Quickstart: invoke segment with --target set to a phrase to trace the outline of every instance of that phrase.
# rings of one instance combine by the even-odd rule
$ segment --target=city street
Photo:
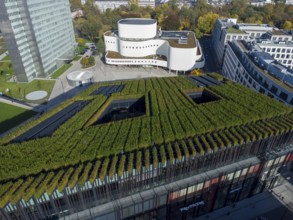
[[[211,44],[212,38],[210,37],[203,37],[203,38],[199,40],[201,46],[205,57],[205,64],[204,71],[205,73],[214,72],[220,72],[220,67],[218,66],[217,65],[215,61],[212,49],[212,45]]]

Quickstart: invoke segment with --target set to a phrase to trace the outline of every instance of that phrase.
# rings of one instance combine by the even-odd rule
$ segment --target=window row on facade
[[[149,59],[150,60],[130,60],[132,59],[126,60],[120,60],[116,59],[118,60],[114,59],[116,60],[111,60],[111,57],[109,61],[109,62],[118,63],[140,63],[138,64],[143,63],[147,64],[151,63],[156,64],[157,62],[157,61]]]

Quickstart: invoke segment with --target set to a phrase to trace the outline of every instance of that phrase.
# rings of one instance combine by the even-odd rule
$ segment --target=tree
[[[90,56],[88,60],[90,66],[94,65],[95,63],[95,58],[92,56]]]
[[[82,38],[77,38],[76,40],[79,46],[85,46],[85,40]]]
[[[195,30],[195,32],[198,38],[200,38],[205,34],[210,34],[212,32],[214,25],[214,24],[219,17],[219,15],[211,12],[209,12],[209,13],[203,16],[199,17],[197,27]]]
[[[191,71],[191,75],[202,75],[203,73],[204,72],[200,69],[195,69]]]
[[[283,23],[283,28],[287,30],[293,29],[292,28],[292,22],[287,20],[288,21],[285,21],[284,25]]]
[[[180,30],[190,30],[191,26],[194,26],[195,22],[195,17],[193,13],[192,9],[189,8],[184,6],[185,7],[182,7],[178,14],[179,16],[181,27],[180,25]]]
[[[81,6],[81,1],[79,0],[70,0],[70,5],[71,11],[74,11],[81,8],[82,4]]]
[[[95,39],[98,38],[98,33],[102,26],[101,25],[98,21],[92,20],[88,20],[84,22],[83,22],[80,29],[81,33],[84,35],[93,42],[94,42]]]
[[[230,13],[230,14],[237,15],[238,15],[241,20],[244,20],[246,16],[245,11],[246,13],[246,9],[248,5],[247,0],[232,0],[230,4],[228,6]]]
[[[89,66],[89,59],[87,57],[83,57],[80,62],[81,62],[82,66],[85,67]]]
[[[85,5],[82,6],[82,10],[84,15],[82,18],[78,18],[74,19],[74,27],[84,36],[90,40],[93,41],[99,37],[99,32],[101,28],[103,23],[101,19],[101,14],[94,0],[87,0]]]
[[[101,37],[98,41],[97,46],[97,51],[100,53],[104,53],[105,49],[105,45],[103,40]]]
[[[173,11],[174,11],[178,10],[178,6],[177,5],[179,4],[179,0],[171,0],[167,2],[169,3],[168,4],[172,10]]]
[[[129,0],[128,3],[131,11],[139,11],[139,4],[138,6],[139,0]]]
[[[162,28],[165,30],[178,30],[180,26],[180,23],[178,15],[174,13],[171,13],[166,19],[165,17],[164,23],[163,21]]]
[[[213,11],[213,6],[209,5],[206,0],[197,0],[196,3],[195,7],[194,8],[194,14],[196,17],[196,19],[208,13],[209,12]]]

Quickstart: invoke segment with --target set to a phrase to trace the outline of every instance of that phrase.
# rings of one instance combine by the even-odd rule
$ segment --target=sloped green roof
[[[184,77],[171,77],[169,78],[156,78],[95,84],[78,96],[47,113],[34,121],[29,122],[10,134],[1,139],[0,154],[0,207],[10,201],[15,202],[20,198],[29,199],[32,195],[39,196],[44,192],[51,193],[58,187],[59,191],[63,190],[65,186],[74,187],[78,182],[81,186],[88,180],[93,181],[97,178],[104,179],[106,175],[122,174],[124,170],[138,169],[142,166],[156,165],[161,160],[185,157],[198,154],[212,153],[222,148],[234,146],[245,142],[252,141],[292,130],[293,113],[291,108],[277,101],[237,84],[230,82],[204,89],[221,98],[216,101],[198,105],[186,94],[203,90]],[[88,105],[59,127],[52,136],[27,141],[20,143],[8,143],[15,137],[23,133],[42,121],[52,116],[76,100],[92,100]],[[132,98],[144,97],[146,106],[146,114],[135,118],[95,125],[97,119],[113,100]],[[101,95],[89,95],[101,86],[122,84],[126,85],[123,90],[108,97]]]

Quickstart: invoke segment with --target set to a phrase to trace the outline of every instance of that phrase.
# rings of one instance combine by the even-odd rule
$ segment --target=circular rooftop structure
[[[155,19],[137,18],[129,18],[125,19],[122,19],[118,21],[118,28],[119,36],[120,38],[124,38],[125,40],[130,39],[137,39],[142,40],[147,39],[151,39],[155,37],[157,33],[157,22]]]
[[[83,84],[90,83],[92,81],[93,77],[93,72],[89,71],[76,71],[69,73],[67,76],[68,83],[72,86],[82,86]]]
[[[41,90],[37,91],[35,91],[30,93],[26,95],[26,99],[31,101],[35,101],[40,100],[44,98],[48,95],[48,92]]]
[[[156,24],[157,21],[154,19],[137,18],[128,18],[126,19],[122,19],[118,21],[118,24],[122,24],[135,25],[147,25]]]

